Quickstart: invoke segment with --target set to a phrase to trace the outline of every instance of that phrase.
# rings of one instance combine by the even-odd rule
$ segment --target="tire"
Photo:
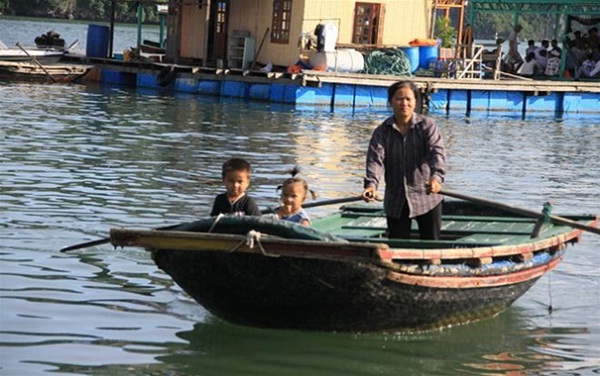
[[[157,76],[157,84],[162,87],[165,87],[169,85],[174,82],[176,75],[175,69],[174,66],[166,66],[160,70]]]

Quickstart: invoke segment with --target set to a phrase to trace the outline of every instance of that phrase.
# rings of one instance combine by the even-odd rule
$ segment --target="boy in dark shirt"
[[[224,163],[222,169],[222,179],[226,189],[226,192],[216,196],[210,216],[215,216],[220,214],[239,215],[249,215],[260,216],[261,213],[254,199],[247,195],[246,192],[250,184],[250,165],[246,160],[239,158],[232,158]]]

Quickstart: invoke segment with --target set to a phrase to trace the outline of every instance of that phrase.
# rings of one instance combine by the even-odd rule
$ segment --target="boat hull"
[[[20,81],[42,83],[66,83],[75,81],[84,76],[92,68],[89,66],[70,64],[41,64],[29,62],[6,62],[0,61],[0,79],[10,81]]]
[[[427,330],[462,324],[496,315],[508,307],[528,290],[543,274],[556,267],[563,258],[567,244],[577,242],[582,231],[565,226],[542,222],[462,203],[448,202],[444,204],[442,239],[433,241],[414,239],[387,239],[386,220],[381,208],[363,204],[345,208],[339,212],[313,221],[313,226],[309,227],[266,217],[209,217],[165,230],[112,229],[110,239],[114,246],[140,246],[150,251],[157,266],[169,274],[181,288],[214,315],[234,323],[268,328],[360,332],[403,332]],[[591,225],[598,225],[598,216],[579,216],[572,219]]]
[[[213,314],[231,322],[257,327],[333,331],[370,332],[397,332],[425,330],[470,322],[498,314],[526,292],[551,265],[544,266],[542,270],[514,283],[503,283],[471,288],[428,286],[401,282],[403,274],[375,264],[339,261],[275,257],[267,257],[252,254],[155,250],[153,254],[153,261],[194,299]]]

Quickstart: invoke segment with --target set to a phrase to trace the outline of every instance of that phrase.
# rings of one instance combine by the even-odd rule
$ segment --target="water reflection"
[[[574,361],[573,366],[585,370],[594,365],[580,358],[579,362],[567,355],[551,351],[559,345],[561,331],[569,332],[568,336],[580,334],[560,328],[527,330],[525,312],[513,308],[496,318],[442,332],[427,332],[419,334],[395,335],[324,333],[256,329],[231,325],[217,319],[195,325],[193,330],[177,333],[190,344],[180,352],[157,358],[179,370],[178,364],[186,364],[190,371],[181,374],[232,375],[263,374],[310,375],[421,374],[433,375],[466,374],[523,375],[559,371],[555,365]],[[226,359],[235,359],[235,364],[228,363]]]
[[[388,112],[336,113],[278,105],[154,91],[137,91],[116,87],[70,86],[44,86],[0,83],[3,105],[0,120],[0,244],[0,298],[0,363],[7,374],[41,374],[47,372],[110,375],[287,374],[335,375],[344,374],[513,374],[592,373],[600,369],[597,352],[600,341],[600,279],[596,259],[600,237],[584,235],[580,244],[568,250],[564,261],[549,275],[545,276],[513,307],[496,318],[443,331],[409,335],[361,335],[261,330],[230,325],[210,316],[157,269],[145,251],[98,246],[65,255],[57,252],[64,246],[106,236],[111,226],[156,227],[187,221],[207,213],[215,195],[221,191],[220,164],[232,155],[248,158],[253,165],[251,192],[264,207],[276,203],[276,188],[292,166],[300,165],[304,176],[323,199],[354,195],[361,191],[365,148],[371,131]],[[551,199],[557,213],[600,213],[599,171],[600,120],[536,119],[437,117],[449,149],[447,188],[536,210]],[[323,207],[310,210],[316,218],[332,208]]]

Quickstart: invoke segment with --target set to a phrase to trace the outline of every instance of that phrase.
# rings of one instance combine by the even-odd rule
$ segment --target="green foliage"
[[[0,0],[0,13],[8,15],[24,17],[43,17],[86,20],[103,21],[107,22],[110,20],[112,7],[111,0]],[[144,3],[140,1],[133,2],[116,1],[115,16],[117,22],[123,22],[136,23],[138,17],[137,6]],[[158,16],[155,5],[145,4],[142,7],[143,22],[158,23]],[[130,10],[134,7],[134,11]]]
[[[10,0],[0,0],[0,14],[5,14],[9,4]]]
[[[452,27],[450,23],[450,19],[444,17],[442,18],[437,18],[436,23],[436,28],[435,37],[442,40],[441,47],[448,48],[453,47],[455,40],[456,34],[456,30]]]

